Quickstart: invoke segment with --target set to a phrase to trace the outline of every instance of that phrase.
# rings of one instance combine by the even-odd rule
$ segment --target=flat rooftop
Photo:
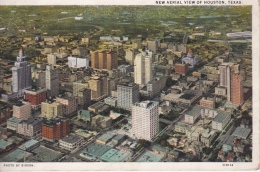
[[[126,153],[119,151],[115,149],[111,149],[108,151],[100,157],[103,160],[107,162],[122,162],[126,160],[127,160],[127,159],[130,155],[130,153]]]
[[[20,146],[19,145],[19,149],[25,150],[25,151],[29,148],[39,143],[39,142],[40,141],[34,140],[33,139],[28,141],[27,142]]]
[[[184,113],[191,116],[195,116],[193,115],[197,116],[195,115],[200,114],[201,107],[197,106],[194,106],[188,111]]]
[[[137,161],[138,162],[158,162],[162,161],[163,157],[164,156],[161,156],[152,152],[153,151],[148,151],[144,153]]]
[[[25,159],[33,154],[30,153],[20,149],[17,149],[12,152],[6,155],[0,159],[1,162],[17,162],[25,160],[23,159],[27,160]]]
[[[237,127],[235,131],[234,131],[232,135],[240,138],[246,139],[251,132],[251,129],[241,127]]]
[[[13,143],[11,143],[2,139],[0,139],[0,149],[7,149],[5,148],[9,146]]]
[[[106,142],[115,136],[116,135],[110,132],[106,132],[106,133],[97,138],[97,140],[98,140]]]
[[[62,153],[48,148],[43,146],[39,146],[39,147],[33,150],[32,152],[36,154],[36,155],[29,159],[30,162],[52,162],[58,159],[62,156]]]
[[[81,154],[83,155],[87,155],[88,157],[99,158],[105,153],[112,148],[109,146],[96,143],[94,143],[92,144],[83,150]]]
[[[231,115],[230,114],[225,112],[222,112],[218,113],[218,114],[213,120],[213,121],[221,123],[227,118]]]
[[[69,143],[73,143],[77,142],[83,138],[77,135],[71,134],[61,139],[63,142]]]

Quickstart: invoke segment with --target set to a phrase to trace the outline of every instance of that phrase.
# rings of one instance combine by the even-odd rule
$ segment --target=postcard
[[[92,1],[46,1],[40,0],[26,1],[2,0],[0,6],[0,171],[138,171],[217,170],[221,171],[242,170],[259,170],[259,73],[259,47],[259,0],[184,0],[106,1],[102,0]]]

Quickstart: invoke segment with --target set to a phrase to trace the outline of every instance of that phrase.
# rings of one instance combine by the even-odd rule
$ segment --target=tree
[[[138,143],[144,147],[146,147],[146,148],[150,146],[151,146],[151,142],[148,141],[143,139],[140,139],[139,138]]]

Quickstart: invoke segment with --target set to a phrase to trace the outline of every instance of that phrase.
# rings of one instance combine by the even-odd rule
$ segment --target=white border
[[[252,28],[253,36],[252,40],[253,44],[253,66],[252,64],[253,72],[253,140],[253,162],[242,163],[234,162],[232,167],[223,167],[223,164],[229,164],[231,163],[215,162],[207,162],[169,163],[137,163],[133,162],[129,163],[103,163],[99,162],[95,163],[66,163],[62,162],[58,163],[33,163],[34,167],[12,168],[8,167],[4,167],[4,164],[22,164],[20,163],[0,163],[0,171],[32,171],[48,170],[55,171],[59,170],[66,171],[75,171],[97,170],[108,171],[106,170],[115,171],[120,171],[124,170],[129,171],[145,170],[154,171],[164,171],[187,170],[192,170],[201,171],[210,170],[214,171],[219,170],[223,170],[227,171],[234,170],[256,170],[260,168],[259,159],[259,135],[260,137],[259,118],[260,114],[259,107],[260,102],[259,101],[260,97],[259,90],[260,69],[259,68],[260,64],[260,60],[259,51],[260,47],[259,43],[260,39],[259,29],[260,25],[259,8],[259,0],[241,0],[243,5],[252,5],[253,21],[252,19],[253,26]],[[129,1],[115,0],[78,0],[74,1],[68,0],[19,0],[21,1],[13,0],[1,0],[0,5],[156,5],[155,0],[133,0]]]

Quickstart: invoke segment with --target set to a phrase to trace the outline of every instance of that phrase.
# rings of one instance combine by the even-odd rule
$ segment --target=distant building
[[[47,57],[47,63],[51,65],[56,65],[57,56],[54,54],[48,54]]]
[[[61,149],[65,149],[71,151],[72,151],[80,147],[84,142],[84,138],[77,135],[71,134],[67,136],[62,138],[62,139],[59,140],[59,147],[63,148]]]
[[[49,119],[53,118],[57,116],[62,116],[62,104],[56,102],[52,100],[53,101],[47,100],[49,101],[43,102],[41,104],[41,116],[46,118]]]
[[[101,77],[97,76],[94,76],[88,81],[89,85],[89,89],[91,89],[91,100],[98,101],[107,96],[108,95],[107,90],[108,92],[107,85],[107,77],[103,76],[105,77],[99,76]]]
[[[93,116],[92,112],[91,112],[87,110],[79,110],[77,114],[77,118],[80,119],[81,119],[87,122],[91,122],[92,116]]]
[[[186,75],[188,72],[188,64],[175,64],[174,67],[175,72],[179,74]]]
[[[115,107],[117,106],[117,98],[113,97],[108,97],[104,99],[105,104]]]
[[[18,125],[21,120],[22,119],[20,119],[13,117],[11,119],[10,117],[7,121],[7,129],[9,129],[15,131],[17,130]]]
[[[64,137],[69,134],[69,120],[65,118],[53,118],[49,120],[45,119],[42,122],[42,139],[50,141],[56,141],[63,138]]]
[[[191,109],[186,112],[185,113],[185,122],[190,124],[194,124],[200,116],[201,115],[200,112],[201,108],[199,106],[195,106],[191,108]]]
[[[144,85],[151,81],[153,79],[152,58],[152,52],[148,51],[145,51],[136,55],[136,57],[134,61],[134,75],[135,83],[140,85]]]
[[[92,120],[92,125],[97,126],[99,126],[103,128],[108,128],[110,127],[112,123],[112,119],[109,117],[104,116],[100,115],[97,115],[93,117]]]
[[[41,133],[41,128],[42,130],[41,124],[41,120],[40,120],[36,118],[31,119],[33,118],[30,119],[21,121],[22,122],[19,122],[17,129],[17,133],[25,136],[32,137],[37,135]]]
[[[89,60],[88,58],[84,58],[76,57],[69,56],[68,59],[68,66],[71,67],[76,68],[80,68],[84,67],[85,68],[89,67]]]
[[[42,101],[43,103],[46,99],[46,89],[44,88],[42,89],[29,89],[25,90],[24,98],[30,102],[32,106],[32,108],[38,108],[41,104]]]
[[[127,62],[131,65],[133,66],[134,65],[134,61],[136,56],[138,53],[139,52],[135,49],[127,49],[126,51],[126,55],[125,56],[126,62]]]
[[[140,91],[141,95],[145,96],[146,97],[152,98],[160,94],[161,91],[166,87],[167,77],[168,76],[163,75],[161,76],[159,76],[155,78],[146,84],[147,85],[143,87]]]
[[[137,84],[131,83],[119,83],[117,86],[117,105],[118,107],[123,109],[130,110],[132,109],[132,105],[137,102],[139,102],[139,88]]]
[[[18,102],[14,105],[13,106],[13,117],[23,120],[26,120],[30,118],[31,114],[31,103],[22,101],[22,102],[20,101]]]
[[[96,51],[92,51],[90,52],[91,58],[91,67],[95,69],[105,69],[109,70],[116,69],[118,66],[117,53],[113,51],[99,51],[101,52]]]
[[[239,106],[244,102],[244,98],[243,81],[243,76],[242,78],[241,74],[237,73],[232,73],[231,78],[231,103],[236,105]]]
[[[56,102],[61,104],[62,106],[62,116],[65,116],[70,115],[75,112],[77,111],[77,101],[75,97],[64,96],[62,97],[58,97],[56,98]]]
[[[55,67],[51,65],[47,65],[46,68],[46,85],[47,93],[47,97],[58,96],[59,94],[59,75],[58,70],[54,68]]]
[[[160,45],[160,40],[157,39],[153,41],[147,41],[147,49],[151,51],[156,54],[158,50],[158,48]]]
[[[200,106],[208,108],[213,108],[211,109],[215,108],[215,98],[203,97],[200,101]]]
[[[231,114],[223,112],[220,112],[214,119],[212,122],[212,128],[217,130],[222,131],[231,119]]]
[[[142,101],[144,102],[136,103],[134,104],[132,108],[132,132],[135,137],[139,139],[144,139],[150,141],[154,138],[159,131],[159,104],[158,102],[150,101]]]
[[[191,68],[192,68],[199,63],[199,58],[197,56],[193,56],[193,54],[192,50],[189,50],[187,56],[182,58],[182,63],[185,64],[189,64]]]

